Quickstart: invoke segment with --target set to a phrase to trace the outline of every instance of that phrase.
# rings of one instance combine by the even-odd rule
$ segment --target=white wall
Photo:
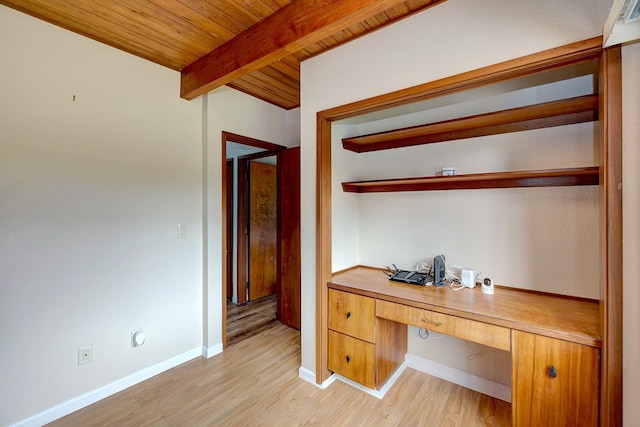
[[[405,269],[413,269],[419,260],[430,259],[441,253],[445,254],[448,264],[469,267],[500,284],[516,287],[597,299],[599,295],[598,274],[598,221],[599,195],[597,186],[574,188],[511,189],[364,194],[342,195],[359,206],[360,236],[359,264],[383,266],[392,262]],[[356,175],[356,180],[419,176],[432,176],[444,166],[454,166],[457,174],[589,166],[598,165],[598,125],[593,122],[575,125],[442,143],[363,153],[344,169],[334,166],[334,188]],[[433,108],[411,115],[411,125],[494,111],[593,93],[595,76],[586,76]],[[366,134],[383,129],[396,129],[407,125],[401,116],[359,125],[355,134]],[[339,199],[333,199],[334,212],[354,210]],[[336,232],[332,241],[335,249],[345,245],[345,236]],[[336,252],[334,256],[335,270],[347,267]]]
[[[640,83],[637,78],[640,74],[640,42],[622,48],[623,80],[623,248],[623,393],[624,398],[623,409],[623,422],[625,426],[637,425],[640,415],[640,406],[635,400],[640,394],[640,384],[637,380],[640,376],[640,263],[640,184],[640,148],[638,142],[640,138]]]
[[[201,144],[201,100],[190,102],[179,99],[179,74],[0,6],[0,245],[0,425],[18,421],[174,357],[200,349],[202,338]],[[93,363],[77,366],[78,346],[93,344]],[[131,331],[144,327],[148,341],[140,348],[131,348]],[[187,223],[188,237],[177,239],[178,222]]]
[[[222,350],[221,255],[221,134],[222,130],[288,146],[299,144],[299,110],[286,111],[229,88],[221,88],[191,102],[179,99],[179,74],[1,6],[0,10],[0,236],[0,426],[27,419],[26,425],[37,425],[62,415],[199,354],[211,355]],[[95,358],[89,365],[77,366],[77,347],[92,343]],[[131,349],[131,331],[144,327],[148,340],[141,348]],[[187,223],[188,237],[177,239],[177,223]]]
[[[608,10],[607,2],[575,0],[560,3],[550,0],[535,2],[497,0],[481,1],[450,0],[445,3],[337,49],[302,63],[301,156],[304,167],[302,173],[302,346],[302,364],[304,369],[315,372],[315,209],[316,113],[326,109],[573,42],[600,35]],[[397,231],[404,236],[411,236],[418,226],[432,223],[434,213],[421,206],[418,214],[408,209],[394,216],[392,222],[378,218],[365,229],[360,221],[359,243],[352,246],[359,249],[358,262],[380,264],[390,262],[391,247],[388,237]],[[528,189],[512,190],[520,201],[530,197],[540,200],[548,207],[569,196],[574,218],[562,222],[580,227],[597,221],[593,189],[575,188],[569,194],[564,189],[551,193],[545,189],[533,189],[532,193],[521,193]],[[476,260],[470,259],[479,249],[466,250],[463,257],[457,258],[455,245],[460,245],[461,235],[456,233],[455,224],[449,221],[446,226],[450,236],[456,236],[455,240],[443,241],[443,246],[437,247],[431,242],[418,251],[416,242],[412,244],[410,253],[398,249],[398,260],[408,266],[422,256],[428,257],[442,251],[455,262],[476,264]],[[449,195],[437,194],[428,196],[437,200],[446,197],[454,208],[450,215],[468,218],[471,214],[463,208],[469,204],[482,203],[498,211],[514,201],[503,194],[493,190],[483,193]],[[334,210],[334,214],[347,221],[367,220],[378,213],[389,213],[379,195],[367,195],[359,199],[357,214]],[[513,260],[518,265],[534,265],[525,261],[531,254],[523,253],[510,254],[506,248],[495,255],[505,257],[500,265],[470,265],[476,268],[489,268],[492,274],[500,275],[502,266]],[[554,226],[552,212],[538,210],[527,212],[530,201],[515,208],[531,218],[535,215],[534,227]],[[483,231],[476,239],[491,235],[490,230],[499,230],[505,217],[479,213],[484,224],[477,227]],[[578,125],[571,133],[572,140],[576,139],[574,132],[588,134],[589,143],[593,143],[593,125]],[[452,162],[464,149],[454,147],[456,142],[435,150],[447,150]],[[576,267],[586,267],[593,272],[594,254],[589,252]],[[529,267],[523,279],[529,287],[535,287],[536,277]],[[395,199],[411,202],[418,196],[397,194]],[[355,256],[334,262],[334,268],[355,260]],[[527,219],[514,219],[510,229],[516,229]],[[379,155],[382,160],[386,154],[391,164],[397,160],[393,154],[386,153]],[[500,244],[513,241],[500,231]],[[381,171],[379,163],[367,169],[376,174]],[[585,203],[588,208],[583,214],[575,208]],[[580,160],[594,161],[593,151]],[[513,274],[509,273],[503,282],[510,284]],[[353,169],[345,168],[340,172],[353,175]],[[334,222],[334,229],[348,228]],[[586,292],[590,297],[594,289],[592,284]],[[417,353],[415,339],[409,346]],[[344,195],[336,195],[333,200],[344,200]],[[574,286],[569,293],[583,292]],[[417,232],[422,237],[427,232],[422,230]],[[379,253],[367,254],[371,248]],[[487,166],[484,158],[481,167]]]

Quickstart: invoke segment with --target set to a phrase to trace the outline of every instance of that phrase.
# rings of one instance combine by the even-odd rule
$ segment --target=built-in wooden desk
[[[600,347],[599,306],[596,301],[533,292],[497,286],[494,295],[483,294],[479,287],[454,291],[448,287],[418,286],[389,281],[380,269],[355,267],[333,275],[329,286],[329,369],[371,388],[380,388],[404,360],[407,342],[405,325],[409,324],[508,351],[512,353],[512,393],[513,425],[585,426],[598,424]]]

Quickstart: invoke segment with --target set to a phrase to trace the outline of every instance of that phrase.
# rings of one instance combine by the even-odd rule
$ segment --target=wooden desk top
[[[374,298],[460,317],[595,347],[601,347],[599,319],[599,302],[595,301],[533,292],[503,287],[495,287],[495,295],[486,295],[481,292],[480,286],[454,291],[450,287],[418,286],[389,281],[387,276],[380,269],[359,266],[333,274],[328,287]]]

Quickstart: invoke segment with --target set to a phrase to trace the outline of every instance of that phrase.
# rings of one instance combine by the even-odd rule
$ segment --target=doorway
[[[274,325],[278,322],[300,329],[300,266],[299,219],[299,148],[293,149],[229,133],[223,132],[222,148],[224,165],[223,178],[223,276],[223,343],[225,347]]]

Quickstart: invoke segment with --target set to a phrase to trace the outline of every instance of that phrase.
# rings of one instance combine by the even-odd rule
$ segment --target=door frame
[[[223,130],[221,133],[221,180],[222,184],[221,199],[221,214],[222,222],[221,226],[222,234],[221,238],[223,247],[222,254],[222,287],[222,342],[223,350],[227,345],[227,338],[226,327],[227,311],[226,307],[227,303],[227,292],[226,285],[230,272],[227,267],[227,261],[230,254],[227,245],[227,220],[226,216],[227,202],[226,149],[227,142],[232,142],[278,152],[287,147],[257,139],[232,133]]]

